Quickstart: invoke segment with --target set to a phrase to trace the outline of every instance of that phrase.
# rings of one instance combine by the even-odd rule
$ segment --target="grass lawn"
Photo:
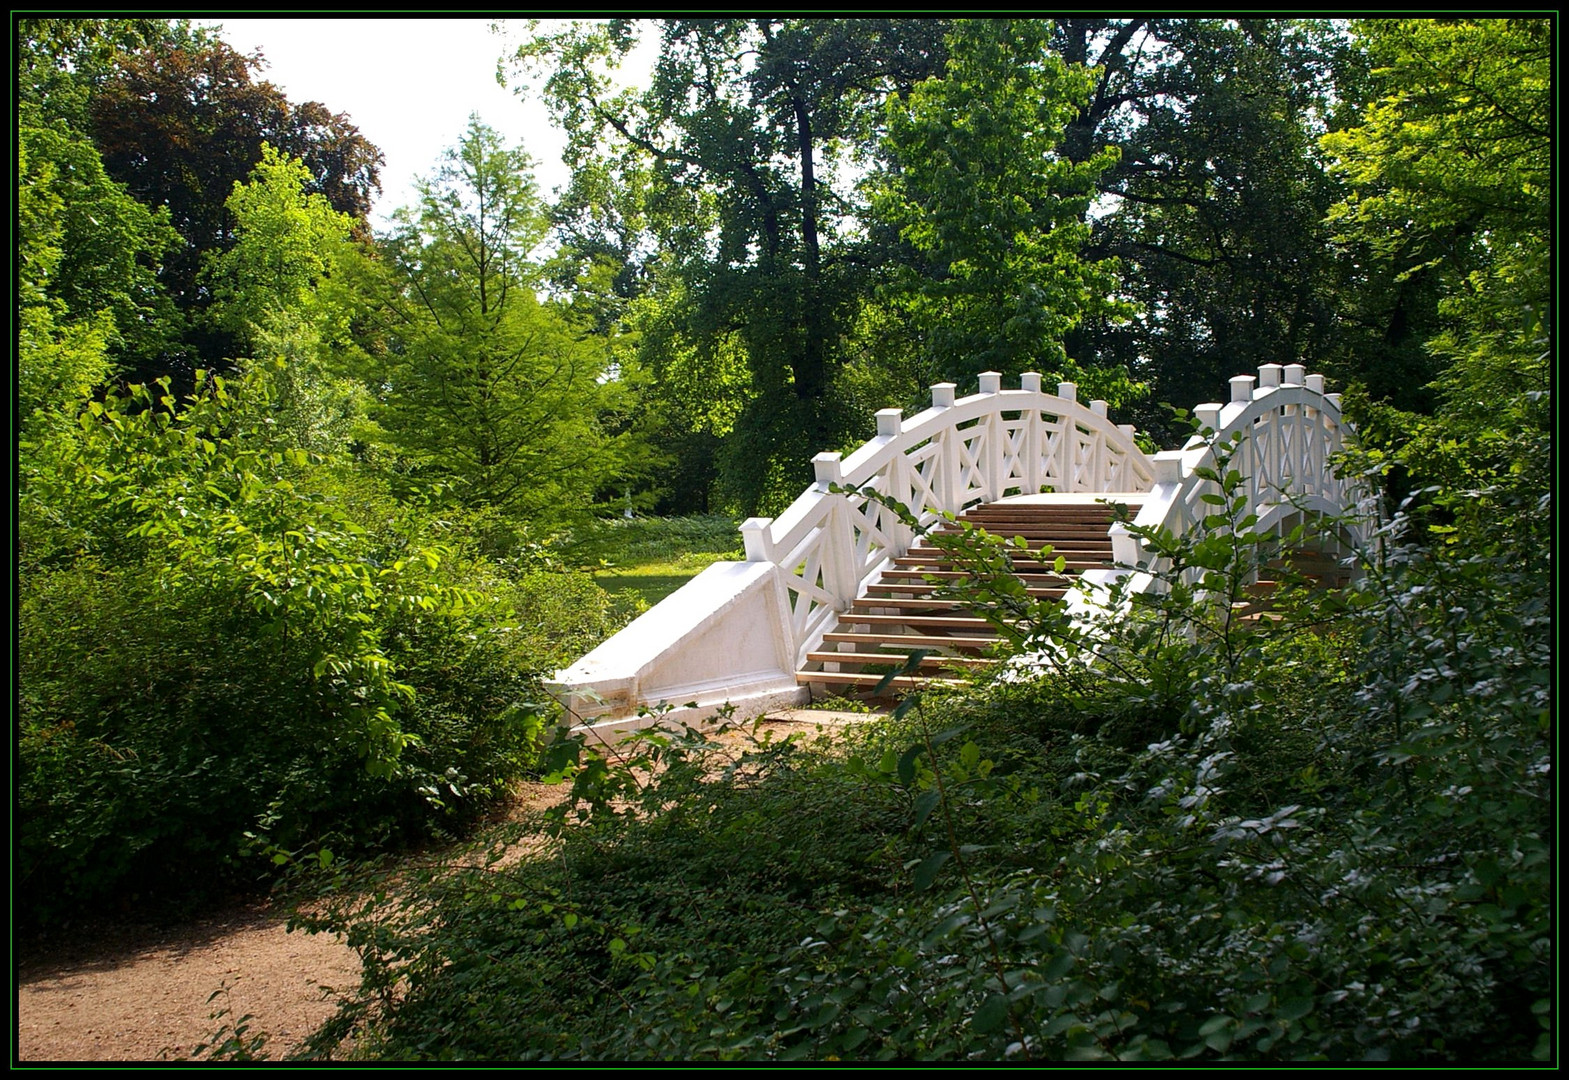
[[[651,607],[716,560],[741,559],[741,540],[736,519],[721,514],[671,518],[643,517],[633,519],[615,518],[599,520],[581,529],[563,552],[576,565],[601,566],[592,573],[597,584],[611,594],[640,596]]]
[[[594,572],[594,579],[601,588],[614,595],[630,593],[638,595],[651,607],[684,584],[712,562],[726,558],[727,554],[704,552],[684,554],[673,560],[665,559],[609,568]]]

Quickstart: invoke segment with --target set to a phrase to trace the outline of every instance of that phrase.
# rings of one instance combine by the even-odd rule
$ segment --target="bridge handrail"
[[[1264,364],[1256,376],[1237,376],[1231,379],[1232,401],[1227,404],[1210,403],[1196,407],[1195,415],[1209,434],[1195,437],[1182,449],[1154,455],[1155,483],[1133,524],[1181,536],[1211,511],[1206,509],[1205,495],[1220,494],[1218,485],[1197,472],[1217,466],[1217,447],[1232,447],[1227,467],[1241,474],[1246,513],[1258,514],[1258,531],[1270,531],[1287,515],[1303,512],[1341,518],[1362,493],[1351,482],[1335,474],[1329,459],[1343,448],[1347,426],[1341,413],[1339,393],[1325,393],[1323,375],[1307,374],[1304,365]],[[1134,588],[1150,588],[1164,563],[1123,526],[1112,527],[1113,554],[1118,565],[1142,574]],[[1353,534],[1362,531],[1354,521],[1348,527]]]
[[[1106,402],[1078,403],[1074,383],[1059,383],[1057,395],[1042,392],[1040,374],[1024,373],[1018,390],[1002,390],[998,372],[982,373],[978,393],[955,400],[955,383],[933,385],[931,406],[905,421],[900,409],[877,412],[878,434],[846,458],[835,452],[814,457],[815,482],[776,519],[752,518],[741,525],[747,562],[770,561],[784,570],[794,651],[800,660],[818,644],[836,614],[845,611],[888,560],[907,552],[914,535],[891,510],[875,501],[830,491],[831,485],[873,489],[910,507],[926,525],[944,513],[957,513],[971,504],[1042,491],[1109,493],[1149,491],[1155,475],[1151,461],[1136,445],[1132,425],[1114,426],[1106,417]]]

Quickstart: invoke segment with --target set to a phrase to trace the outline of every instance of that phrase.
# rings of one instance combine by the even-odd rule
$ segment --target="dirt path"
[[[26,944],[18,969],[18,1059],[25,1063],[88,1061],[149,1061],[189,1059],[199,1044],[212,1042],[220,1027],[250,1015],[247,1037],[266,1036],[262,1052],[272,1059],[283,1058],[335,1011],[333,989],[349,989],[358,983],[358,957],[337,938],[286,931],[286,912],[253,903],[172,927],[117,925],[63,931]],[[865,719],[856,715],[794,711],[769,718],[774,737]],[[562,789],[532,785],[521,802],[543,806],[559,797]]]
[[[286,917],[261,905],[239,908],[173,928],[119,927],[38,942],[39,955],[24,960],[18,970],[18,1057],[22,1062],[176,1060],[190,1057],[198,1044],[211,1041],[221,1025],[253,1013],[247,1035],[267,1035],[266,1054],[280,1058],[334,1012],[330,987],[349,988],[358,982],[358,957],[341,942],[329,936],[285,932]],[[211,1018],[222,1008],[231,1010],[224,1019]],[[209,1003],[209,996],[223,988],[227,990]]]

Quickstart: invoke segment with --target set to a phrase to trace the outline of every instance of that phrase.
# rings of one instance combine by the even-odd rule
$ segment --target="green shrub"
[[[1025,642],[1049,628],[1057,646],[1046,672],[912,703],[829,748],[752,747],[744,758],[696,736],[649,735],[632,759],[600,757],[574,741],[556,743],[549,764],[574,784],[550,857],[444,871],[404,897],[399,915],[375,909],[342,920],[367,958],[365,991],[323,1038],[360,1023],[387,1058],[522,1059],[1505,1061],[1552,1054],[1551,596],[1545,502],[1535,549],[1405,545],[1398,520],[1376,539],[1386,555],[1341,593],[1277,595],[1277,622],[1241,620],[1234,602],[1273,545],[1231,498],[1194,538],[1146,537],[1173,560],[1166,592],[1133,601],[1091,634],[1003,582],[1007,555],[970,536],[981,574],[972,596]]]
[[[21,509],[27,543],[19,566],[17,818],[18,892],[26,917],[42,917],[116,893],[151,891],[198,896],[242,882],[306,849],[361,850],[471,822],[533,763],[545,708],[540,676],[616,625],[618,610],[584,575],[526,574],[520,580],[471,552],[473,541],[417,504],[398,502],[366,476],[274,445],[264,385],[255,378],[230,387],[215,379],[183,406],[139,388],[89,405],[78,426],[29,449]]]

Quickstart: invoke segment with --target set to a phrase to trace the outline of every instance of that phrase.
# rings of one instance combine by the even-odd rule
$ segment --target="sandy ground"
[[[122,924],[61,931],[21,945],[17,974],[18,1060],[23,1063],[95,1061],[177,1061],[191,1057],[199,1044],[214,1042],[221,1028],[249,1015],[246,1038],[266,1037],[261,1052],[271,1059],[282,1059],[335,1011],[334,989],[348,990],[358,983],[358,957],[337,938],[286,931],[286,912],[253,902],[173,927]],[[768,725],[776,737],[864,720],[864,715],[799,711],[771,715]],[[562,789],[530,784],[519,803],[540,806],[558,797]]]
[[[21,1062],[181,1060],[190,1057],[200,1043],[211,1043],[221,1026],[252,1013],[246,1035],[267,1035],[266,1055],[280,1058],[333,1013],[331,987],[351,988],[358,982],[358,957],[332,936],[285,932],[285,916],[260,905],[234,909],[173,928],[112,927],[35,943],[18,970],[18,1056]],[[220,1009],[231,1010],[223,1018],[213,1018]]]

